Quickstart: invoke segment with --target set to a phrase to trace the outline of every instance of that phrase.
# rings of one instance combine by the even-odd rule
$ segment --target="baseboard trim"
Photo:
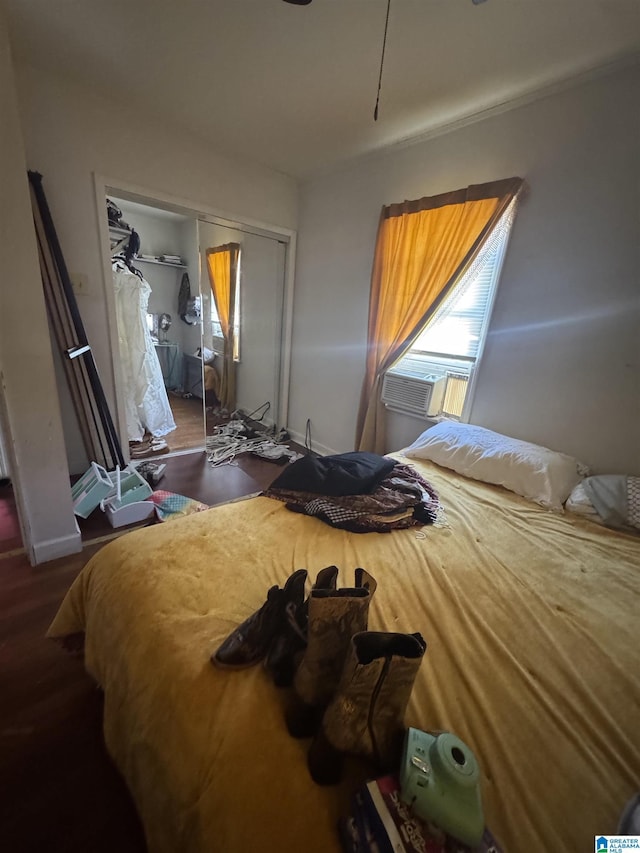
[[[29,549],[30,564],[35,565],[80,552],[84,548],[79,530],[67,536],[32,543]]]
[[[339,452],[315,441],[312,438],[311,443],[311,450],[322,456],[330,455],[334,455]],[[292,440],[304,447],[305,446],[305,435],[287,428]]]

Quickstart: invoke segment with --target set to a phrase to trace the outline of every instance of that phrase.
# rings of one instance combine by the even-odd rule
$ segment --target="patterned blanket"
[[[155,509],[158,520],[164,522],[205,510],[209,508],[206,504],[200,502],[182,495],[163,490],[156,490],[146,499],[155,504]]]
[[[288,509],[318,518],[331,526],[355,532],[387,532],[391,530],[444,522],[444,512],[437,493],[431,484],[409,465],[397,464],[392,471],[370,492],[361,494],[337,496],[321,495],[315,493],[271,487],[264,492],[264,496],[284,502]]]

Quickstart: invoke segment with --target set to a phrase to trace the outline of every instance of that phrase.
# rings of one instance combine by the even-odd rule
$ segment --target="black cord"
[[[376,102],[374,112],[374,121],[377,121],[378,117],[378,110],[381,86],[386,44],[390,5],[391,0],[387,0],[387,9],[384,33],[383,43],[380,67]]]
[[[305,433],[305,447],[310,453],[312,449],[311,444],[311,422],[308,418],[306,422]]]

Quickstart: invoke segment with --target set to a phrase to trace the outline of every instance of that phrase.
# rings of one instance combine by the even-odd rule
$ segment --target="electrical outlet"
[[[75,293],[80,294],[84,294],[88,292],[89,288],[89,284],[88,275],[81,273],[70,273],[70,276],[72,287]]]

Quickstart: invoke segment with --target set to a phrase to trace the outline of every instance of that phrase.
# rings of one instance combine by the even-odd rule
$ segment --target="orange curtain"
[[[513,178],[472,187],[433,197],[383,207],[378,231],[371,282],[366,370],[357,422],[356,448],[380,453],[385,453],[384,408],[379,400],[384,372],[410,347],[440,304],[473,261],[484,242],[522,185],[521,178]]]
[[[235,332],[235,312],[238,260],[240,248],[239,244],[229,243],[206,251],[208,275],[224,339],[224,348],[220,381],[219,399],[222,406],[230,411],[236,408],[236,375],[234,357],[237,351],[237,342]]]

